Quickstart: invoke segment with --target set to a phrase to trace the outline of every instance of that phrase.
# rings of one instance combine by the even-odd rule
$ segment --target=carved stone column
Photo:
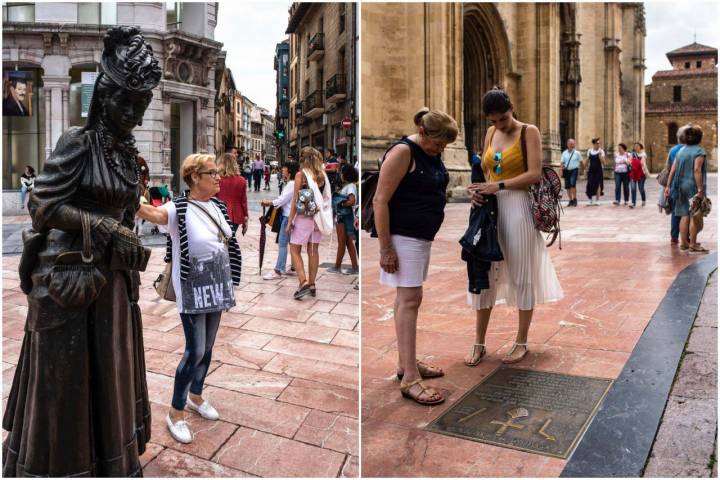
[[[50,150],[54,149],[63,131],[67,129],[67,121],[68,113],[64,100],[67,100],[67,94],[69,90],[70,76],[59,76],[45,75],[43,79],[46,97],[46,129],[49,133],[49,146]]]
[[[69,85],[68,88],[62,88],[62,107],[63,117],[62,115],[63,123],[63,132],[69,128]]]
[[[458,3],[429,3],[424,5],[425,51],[425,103],[429,108],[444,111],[458,122],[459,133],[456,141],[445,149],[443,160],[450,174],[449,195],[453,199],[468,198],[466,188],[470,180],[470,170],[467,150],[464,143],[463,118],[463,7]]]
[[[560,83],[560,17],[559,4],[551,3],[537,3],[536,8],[536,43],[538,51],[536,68],[537,72],[537,78],[536,82],[538,106],[537,115],[537,126],[540,131],[541,137],[543,157],[543,163],[555,165],[559,165],[561,149],[559,129],[560,117],[559,113],[560,97],[560,92],[557,87]]]
[[[614,152],[614,145],[621,141],[621,128],[620,77],[620,54],[621,50],[619,26],[616,20],[618,7],[614,4],[605,4],[605,15],[606,33],[603,39],[605,52],[604,105],[604,124],[602,137],[606,147],[606,151]]]
[[[46,135],[45,144],[45,159],[48,159],[51,154],[54,147],[52,140],[52,127],[51,102],[52,90],[46,86],[44,88],[45,112],[45,131]]]

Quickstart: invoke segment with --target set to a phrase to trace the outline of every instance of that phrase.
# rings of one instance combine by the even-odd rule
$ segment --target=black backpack
[[[412,165],[412,147],[406,139],[401,139],[388,148],[379,162],[378,171],[367,171],[362,173],[361,188],[361,229],[369,233],[373,233],[375,227],[374,222],[373,202],[378,183],[381,166],[388,152],[398,144],[405,144],[411,147],[411,161],[408,169],[408,173]]]

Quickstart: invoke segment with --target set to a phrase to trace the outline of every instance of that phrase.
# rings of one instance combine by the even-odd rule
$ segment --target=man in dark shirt
[[[27,81],[23,78],[10,78],[10,92],[7,97],[3,100],[3,116],[28,116],[28,110],[26,106],[23,102],[25,100],[27,91]]]

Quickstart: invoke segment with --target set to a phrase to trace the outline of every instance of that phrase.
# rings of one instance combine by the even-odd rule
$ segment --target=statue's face
[[[123,135],[128,135],[141,121],[152,97],[152,93],[139,93],[133,92],[123,89],[117,89],[103,98],[103,121],[113,132]]]

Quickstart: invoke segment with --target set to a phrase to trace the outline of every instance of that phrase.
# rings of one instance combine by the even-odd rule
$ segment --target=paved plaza
[[[446,376],[426,383],[444,390],[450,396],[444,404],[427,408],[402,398],[394,372],[398,361],[392,307],[394,291],[379,284],[378,242],[364,235],[362,308],[363,312],[362,349],[362,474],[367,477],[385,476],[390,471],[396,476],[449,477],[538,477],[559,476],[567,460],[485,444],[425,431],[426,426],[500,365],[501,356],[511,347],[517,328],[517,311],[501,305],[493,310],[486,341],[488,354],[478,367],[470,368],[462,364],[474,341],[475,313],[467,304],[467,279],[458,241],[467,226],[469,204],[448,204],[444,223],[433,245],[430,270],[418,321],[418,357],[445,369]],[[660,191],[655,179],[648,179],[648,205],[634,209],[612,205],[613,186],[606,179],[606,191],[600,206],[587,207],[583,182],[578,185],[580,207],[565,208],[562,220],[562,251],[557,243],[549,249],[566,297],[562,301],[537,307],[529,335],[529,354],[517,367],[541,371],[615,379],[619,375],[655,310],[679,272],[699,258],[682,253],[669,242],[669,217],[659,213],[655,205]],[[713,252],[717,248],[717,213],[713,211],[698,239]],[[716,175],[709,176],[708,183],[712,200],[717,206]]]
[[[192,445],[181,445],[171,438],[163,420],[171,402],[175,370],[184,350],[185,340],[175,304],[159,300],[151,285],[163,267],[164,248],[154,248],[148,268],[142,275],[140,308],[143,314],[145,354],[148,387],[152,408],[152,436],[147,451],[142,457],[145,477],[240,477],[245,476],[358,477],[358,343],[359,330],[357,276],[326,273],[321,266],[317,284],[317,297],[296,301],[291,297],[297,286],[296,276],[288,276],[276,281],[262,281],[258,267],[259,199],[277,196],[275,187],[271,192],[250,193],[251,222],[248,234],[240,239],[243,261],[242,283],[236,290],[237,305],[222,317],[204,394],[219,410],[222,420],[213,423],[192,412],[187,412],[188,422],[195,435]],[[19,255],[4,255],[3,262],[3,405],[6,401],[20,350],[27,308],[26,298],[19,289],[18,270]],[[277,257],[275,235],[268,230],[263,273],[272,268]],[[337,240],[326,238],[320,246],[321,263],[334,262]],[[27,225],[30,217],[4,217],[4,224]]]

